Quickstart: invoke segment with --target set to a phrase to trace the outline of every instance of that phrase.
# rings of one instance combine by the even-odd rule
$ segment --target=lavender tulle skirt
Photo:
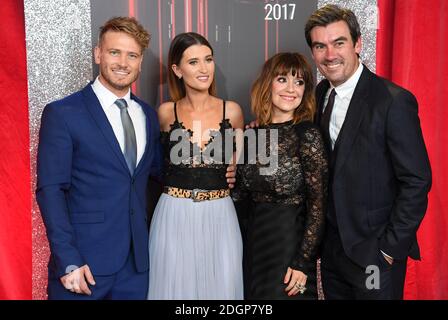
[[[208,300],[221,299],[226,300],[243,299],[242,250],[242,240],[233,201],[230,197],[208,201],[194,202],[190,199],[176,198],[163,193],[158,203],[151,223],[149,245],[150,262],[148,299],[153,300],[183,299],[188,300]]]

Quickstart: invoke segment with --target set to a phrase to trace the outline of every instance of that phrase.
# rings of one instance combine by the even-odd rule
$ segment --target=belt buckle
[[[193,189],[191,195],[191,199],[192,197],[193,202],[200,202],[205,200],[207,199],[199,199],[197,198],[198,194],[198,193],[202,192],[206,192],[208,190],[200,189]]]

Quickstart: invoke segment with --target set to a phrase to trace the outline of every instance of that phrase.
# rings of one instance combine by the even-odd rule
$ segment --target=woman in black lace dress
[[[251,140],[246,131],[250,143],[246,144],[244,163],[238,166],[236,190],[233,194],[243,234],[244,248],[244,262],[245,296],[249,299],[317,299],[316,268],[317,253],[323,230],[327,188],[327,161],[324,149],[324,144],[319,129],[312,122],[315,110],[312,72],[304,57],[297,53],[279,53],[266,62],[259,77],[254,83],[251,94],[252,109],[259,123],[259,128],[255,129],[257,142]],[[263,134],[266,134],[266,156],[264,156],[264,143],[258,143],[261,138],[264,142]],[[256,152],[252,153],[253,146],[258,146]],[[251,159],[252,154],[256,155],[256,159]],[[271,160],[268,165],[266,159]]]
[[[233,140],[225,141],[226,133],[232,134],[234,128],[243,128],[243,116],[239,105],[231,101],[224,101],[216,97],[214,75],[215,68],[213,51],[208,41],[199,34],[190,32],[177,35],[171,43],[168,59],[168,79],[170,95],[173,101],[164,103],[159,107],[158,114],[160,123],[162,143],[164,150],[164,179],[165,189],[159,200],[151,223],[149,245],[150,262],[149,299],[243,299],[242,248],[242,240],[234,205],[230,196],[226,178],[226,172],[229,162],[233,157]]]

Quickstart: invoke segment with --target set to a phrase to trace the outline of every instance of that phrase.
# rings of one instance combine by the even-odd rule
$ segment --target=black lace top
[[[236,201],[248,199],[254,203],[272,203],[277,210],[282,205],[293,205],[297,207],[296,213],[304,217],[303,237],[299,245],[299,249],[292,261],[291,267],[301,270],[306,269],[306,264],[315,258],[322,234],[325,215],[326,198],[328,178],[327,158],[325,152],[323,139],[318,128],[310,122],[302,122],[294,125],[291,120],[284,123],[267,125],[258,129],[266,129],[267,156],[276,156],[278,160],[277,165],[263,173],[260,169],[269,167],[261,164],[258,157],[261,150],[257,150],[257,161],[253,164],[248,164],[248,147],[246,142],[245,154],[246,158],[244,164],[238,166],[236,187],[231,196]],[[278,146],[271,146],[270,137],[273,131],[275,128],[278,135]],[[257,146],[259,139],[259,133],[257,133]]]
[[[228,187],[225,177],[227,166],[232,156],[234,149],[233,129],[230,123],[229,119],[225,118],[225,101],[223,101],[223,117],[218,130],[210,130],[210,140],[201,148],[196,142],[192,142],[193,131],[184,127],[183,122],[179,121],[175,102],[174,106],[175,122],[171,124],[168,132],[161,131],[161,141],[164,152],[164,185],[188,189],[202,189],[207,190],[224,189]]]

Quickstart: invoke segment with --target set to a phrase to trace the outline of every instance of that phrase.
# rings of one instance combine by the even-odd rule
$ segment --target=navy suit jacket
[[[409,257],[419,260],[420,256],[416,236],[416,232],[424,216],[427,206],[427,197],[431,184],[431,170],[419,122],[417,101],[410,92],[374,74],[365,65],[363,71],[353,94],[345,120],[337,139],[330,161],[330,181],[328,210],[332,210],[337,222],[337,226],[345,252],[352,260],[362,266],[377,264],[380,250],[398,260]],[[325,95],[331,85],[324,79],[316,88],[316,98],[318,107],[317,124],[322,113]]]
[[[146,272],[149,266],[148,247],[148,230],[146,189],[149,175],[157,176],[161,167],[159,137],[159,126],[156,112],[148,105],[133,95],[130,97],[141,105],[146,116],[146,149],[132,177],[112,128],[90,84],[83,89],[61,100],[48,104],[44,109],[41,122],[37,163],[37,199],[46,229],[51,251],[49,275],[59,278],[72,268],[88,264],[94,275],[110,275],[118,271],[125,263],[131,248],[134,252],[136,269],[140,272]]]

